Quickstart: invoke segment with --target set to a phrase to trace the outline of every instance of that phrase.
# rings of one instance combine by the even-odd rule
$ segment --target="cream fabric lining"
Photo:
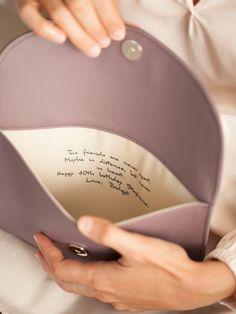
[[[135,143],[123,137],[99,130],[76,127],[63,127],[46,129],[6,131],[4,133],[20,153],[35,174],[65,209],[76,219],[85,214],[91,214],[107,218],[114,222],[120,221],[149,213],[153,211],[184,203],[197,201],[192,195],[164,164],[143,148]]]

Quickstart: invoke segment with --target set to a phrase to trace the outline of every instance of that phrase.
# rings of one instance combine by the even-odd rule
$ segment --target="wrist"
[[[197,280],[199,289],[201,289],[202,293],[207,297],[212,300],[211,304],[218,302],[235,294],[236,292],[236,280],[234,275],[230,268],[223,262],[216,260],[206,260],[206,261],[199,263],[198,267],[198,271]]]

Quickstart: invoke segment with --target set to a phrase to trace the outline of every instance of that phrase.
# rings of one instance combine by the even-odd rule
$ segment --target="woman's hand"
[[[117,261],[107,261],[82,263],[77,261],[66,259],[47,237],[40,233],[35,238],[40,250],[36,255],[45,270],[58,284],[63,290],[80,295],[94,297],[106,303],[110,303],[118,310],[140,311],[149,310],[186,310],[209,305],[221,300],[233,294],[235,290],[235,279],[228,267],[223,262],[215,261],[195,262],[190,259],[183,248],[175,244],[161,240],[125,231],[105,220],[93,217],[82,217],[78,223],[79,230],[88,237],[99,243],[112,248],[123,256]]]
[[[25,22],[27,26],[37,33],[39,36],[57,43],[62,43],[68,38],[72,43],[76,47],[83,51],[87,55],[91,57],[97,57],[100,53],[102,48],[108,47],[112,39],[115,40],[122,40],[125,36],[125,26],[119,12],[119,5],[118,0],[44,0],[17,0],[21,19]],[[41,14],[42,9],[47,12],[52,21],[45,19]]]

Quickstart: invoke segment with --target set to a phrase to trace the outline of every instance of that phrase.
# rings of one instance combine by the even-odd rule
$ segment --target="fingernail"
[[[38,245],[37,235],[35,234],[33,237],[35,241],[37,244]]]
[[[112,34],[112,36],[111,36],[113,40],[123,40],[125,37],[126,33],[125,29],[120,29],[122,30],[119,30]]]
[[[55,34],[54,38],[57,43],[61,44],[65,42],[66,40],[66,36],[63,34],[58,33],[56,34]]]
[[[105,48],[109,46],[111,42],[111,39],[108,37],[103,38],[100,42],[100,46],[103,48]]]
[[[98,46],[93,46],[93,47],[89,49],[86,53],[89,57],[93,57],[94,58],[99,56],[101,52],[101,48]]]
[[[88,218],[81,218],[78,223],[78,224],[79,229],[82,233],[89,234],[93,227],[93,223],[92,219]]]
[[[49,30],[51,37],[52,35],[52,40],[56,43],[61,44],[65,42],[66,40],[66,35],[60,32],[58,32],[52,29]]]

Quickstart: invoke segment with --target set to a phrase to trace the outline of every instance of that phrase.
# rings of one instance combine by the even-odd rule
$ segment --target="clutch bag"
[[[155,38],[140,29],[128,28],[126,38],[120,42],[114,42],[96,59],[89,59],[68,42],[59,46],[44,40],[30,32],[13,41],[2,53],[0,59],[0,227],[34,246],[33,234],[42,232],[50,238],[66,257],[83,261],[116,259],[119,255],[111,249],[98,244],[82,235],[76,227],[77,218],[87,214],[106,218],[127,230],[177,243],[185,248],[192,259],[199,260],[203,258],[209,231],[209,223],[221,176],[222,152],[222,133],[217,113],[199,82],[179,58]]]

